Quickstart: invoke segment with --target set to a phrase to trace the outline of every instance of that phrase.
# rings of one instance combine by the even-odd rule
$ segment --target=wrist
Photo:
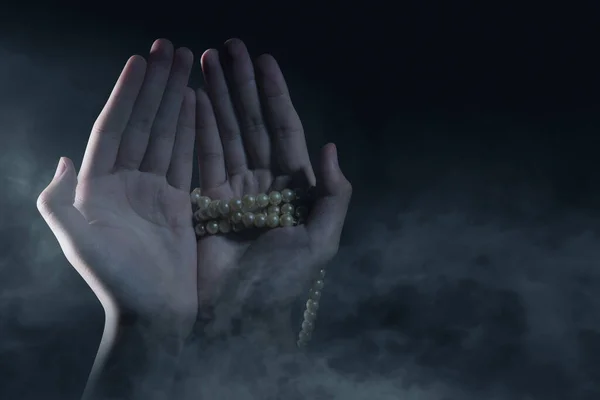
[[[147,400],[166,397],[162,394],[168,394],[172,387],[172,383],[178,367],[183,347],[183,339],[179,330],[173,331],[169,329],[155,329],[155,325],[146,323],[143,319],[112,312],[106,314],[105,328],[96,359],[89,378],[84,395],[85,399],[110,399],[114,398],[143,399]]]
[[[183,328],[178,325],[171,325],[164,323],[158,323],[154,321],[149,321],[133,314],[120,314],[116,321],[116,340],[137,347],[143,347],[146,353],[150,356],[155,353],[161,353],[165,356],[177,357],[181,354],[185,340],[189,334],[189,330]]]

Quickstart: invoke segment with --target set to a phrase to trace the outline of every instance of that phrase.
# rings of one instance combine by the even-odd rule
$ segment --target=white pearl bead
[[[211,218],[207,215],[207,209],[203,210],[198,210],[194,213],[194,217],[199,221],[206,221]]]
[[[266,222],[268,227],[274,228],[278,226],[279,224],[279,217],[277,214],[271,213],[267,215],[267,220]]]
[[[206,230],[204,226],[204,224],[200,223],[196,225],[194,229],[196,234],[196,235],[200,236],[204,236],[206,234]]]
[[[307,342],[310,340],[311,336],[311,332],[302,330],[299,335],[299,340],[303,342]]]
[[[231,199],[229,203],[230,209],[232,211],[241,211],[243,206],[242,201],[241,199]]]
[[[322,290],[324,286],[324,281],[322,280],[318,280],[314,282],[313,287],[316,290]]]
[[[314,325],[312,321],[307,321],[305,320],[302,324],[302,330],[306,331],[307,332],[312,332],[314,329]]]
[[[192,204],[197,205],[199,200],[201,196],[201,190],[200,188],[196,188],[190,193],[190,197]]]
[[[213,200],[209,205],[207,210],[207,214],[212,218],[216,218],[219,217],[220,214],[219,209],[219,200]]]
[[[263,213],[257,213],[256,215],[255,213],[254,225],[258,228],[263,228],[266,224],[267,219],[267,215]]]
[[[281,193],[277,191],[271,191],[269,195],[269,201],[271,205],[278,205],[281,203],[282,199]]]
[[[289,227],[294,225],[294,221],[293,217],[289,214],[282,214],[279,222],[281,227]]]
[[[320,269],[319,274],[320,278],[323,279],[325,278],[326,274],[326,270],[324,269]]]
[[[202,196],[198,199],[197,204],[199,210],[203,210],[207,209],[211,202],[211,200],[210,198],[205,196]]]
[[[248,194],[243,196],[242,201],[242,210],[245,211],[249,211],[253,209],[255,205],[256,201],[256,197],[253,195]]]
[[[231,210],[228,202],[224,200],[221,200],[219,201],[218,210],[221,216],[228,216]]]
[[[269,204],[269,197],[267,194],[263,193],[256,195],[256,202],[257,206],[263,208],[268,206]]]
[[[250,212],[245,212],[242,217],[242,221],[245,227],[252,227],[254,224],[255,219],[255,215],[254,214]]]
[[[267,214],[274,214],[278,215],[282,212],[281,211],[279,206],[272,205],[267,208]]]
[[[294,206],[288,203],[284,203],[280,208],[281,212],[281,214],[288,214],[293,215],[294,211]]]
[[[319,301],[321,297],[321,290],[313,288],[309,291],[309,295],[310,299],[317,301]]]
[[[307,346],[307,342],[301,339],[300,339],[296,342],[298,347],[299,348],[303,348]]]
[[[242,222],[243,215],[241,211],[236,211],[231,214],[231,221],[236,224]]]
[[[216,234],[219,230],[219,224],[215,221],[209,221],[206,225],[205,227],[207,232],[210,234]]]
[[[293,190],[286,188],[281,191],[282,199],[282,201],[287,203],[293,201],[295,196],[295,194]]]
[[[229,221],[224,219],[223,219],[219,221],[219,231],[222,233],[227,233],[231,231],[231,225]]]
[[[306,309],[312,311],[312,312],[316,312],[318,310],[319,306],[319,305],[318,301],[317,301],[310,299],[306,302]]]
[[[316,316],[317,316],[315,312],[308,310],[307,309],[304,313],[304,319],[312,322],[316,320]]]

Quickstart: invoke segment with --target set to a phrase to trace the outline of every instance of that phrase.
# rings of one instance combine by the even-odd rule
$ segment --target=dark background
[[[34,207],[36,196],[50,179],[58,156],[65,155],[80,163],[88,132],[126,58],[135,52],[145,55],[155,37],[166,37],[200,55],[207,47],[218,47],[229,37],[241,37],[255,55],[269,52],[279,60],[303,120],[312,152],[329,140],[337,143],[343,168],[355,189],[340,254],[331,271],[312,354],[324,364],[295,373],[301,398],[388,399],[600,399],[600,285],[598,133],[600,129],[598,34],[600,6],[592,2],[563,3],[443,1],[306,3],[276,2],[173,2],[96,2],[75,6],[22,3],[2,7],[0,14],[0,170],[4,195],[0,204],[0,399],[76,399],[91,365],[102,328],[101,312],[90,292],[70,268]],[[200,379],[196,387],[191,383],[189,398],[229,398]],[[215,368],[224,377],[230,355],[224,354]],[[272,398],[256,389],[253,396],[238,394],[231,398]],[[201,84],[197,70],[192,84]],[[211,387],[213,396],[199,395]],[[266,381],[275,375],[264,371]]]

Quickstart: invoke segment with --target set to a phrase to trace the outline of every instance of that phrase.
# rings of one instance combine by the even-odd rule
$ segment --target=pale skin
[[[206,91],[189,89],[187,85],[193,62],[193,54],[186,48],[175,49],[169,41],[161,39],[154,42],[147,61],[137,55],[129,59],[91,133],[79,174],[69,159],[61,158],[55,178],[39,196],[38,208],[57,239],[67,259],[85,280],[100,300],[106,315],[105,331],[86,393],[91,399],[95,396],[94,381],[101,382],[107,358],[118,358],[121,324],[124,315],[134,315],[136,327],[157,340],[167,337],[183,341],[194,328],[200,305],[218,305],[222,288],[229,287],[228,295],[241,303],[252,294],[252,285],[239,285],[240,276],[247,282],[271,280],[276,272],[290,281],[306,283],[312,273],[336,253],[352,187],[340,170],[334,144],[326,145],[314,170],[309,158],[302,124],[292,104],[285,80],[274,58],[268,54],[258,57],[253,64],[245,45],[238,39],[226,41],[223,52],[230,54],[220,63],[218,50],[208,50],[201,56],[201,66],[206,82]],[[197,240],[194,233],[190,200],[194,146],[197,150],[201,181],[192,185],[201,187],[203,194],[215,199],[226,199],[275,190],[300,182],[317,186],[318,198],[305,225],[278,229],[250,237],[212,236]],[[283,302],[302,292],[292,293],[287,287],[274,295]]]

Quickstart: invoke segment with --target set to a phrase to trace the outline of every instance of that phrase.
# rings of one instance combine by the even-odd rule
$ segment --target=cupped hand
[[[351,193],[351,186],[339,167],[335,145],[329,144],[324,147],[315,173],[310,161],[302,124],[293,106],[285,80],[275,59],[269,55],[262,55],[253,63],[243,42],[237,39],[226,41],[224,50],[221,54],[215,49],[206,50],[201,59],[206,91],[197,90],[196,122],[201,194],[210,198],[224,200],[289,188],[317,186],[317,198],[305,224],[268,230],[256,235],[228,234],[208,235],[198,240],[198,285],[200,306],[210,305],[222,298],[269,311],[286,305],[302,292],[310,278],[336,253]]]
[[[131,314],[158,330],[175,329],[177,334],[186,335],[191,330],[197,311],[196,242],[191,221],[189,194],[193,160],[195,94],[187,86],[193,59],[191,52],[183,47],[175,51],[171,43],[165,40],[157,40],[153,45],[147,62],[139,55],[129,59],[105,106],[93,127],[78,177],[71,160],[61,158],[54,179],[38,198],[38,208],[57,238],[68,260],[82,276],[98,297],[108,314]]]

